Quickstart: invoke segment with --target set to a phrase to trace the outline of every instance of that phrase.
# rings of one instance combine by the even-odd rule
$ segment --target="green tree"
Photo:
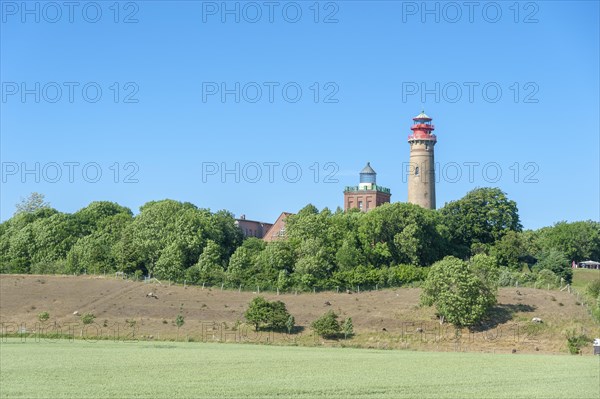
[[[222,282],[224,279],[224,274],[223,263],[221,259],[221,248],[217,243],[209,239],[203,251],[198,260],[197,267],[199,271],[199,282],[205,282],[211,284],[216,284]]]
[[[539,230],[539,244],[543,252],[547,252],[551,250],[555,250],[563,253],[568,260],[578,262],[593,259],[600,259],[600,223],[593,221],[579,221],[574,223],[560,222],[551,227],[546,227]]]
[[[178,281],[183,279],[185,267],[185,255],[180,245],[176,242],[171,242],[161,253],[154,268],[154,275],[160,279],[168,279],[174,281]]]
[[[435,211],[424,209],[417,205],[405,203],[393,203],[380,206],[362,215],[359,222],[358,233],[362,248],[368,263],[378,268],[392,264],[401,264],[428,265],[440,258],[445,244],[437,229],[438,217]]]
[[[310,238],[301,242],[300,246],[298,250],[298,255],[294,269],[295,273],[306,289],[311,289],[314,284],[319,281],[323,281],[329,274],[333,267],[329,261],[325,247],[323,242],[316,238]]]
[[[289,335],[290,334],[291,334],[295,327],[295,320],[294,316],[290,315],[289,316],[286,322],[286,329]]]
[[[336,260],[337,268],[342,271],[347,271],[351,270],[359,265],[364,264],[365,259],[361,250],[358,243],[353,240],[345,239],[339,248],[336,253]]]
[[[504,192],[496,188],[478,188],[468,193],[461,199],[446,204],[439,212],[441,216],[445,234],[451,245],[452,252],[461,257],[469,254],[473,243],[491,244],[500,239],[509,231],[522,231],[516,203],[508,198]]]
[[[81,238],[73,245],[67,254],[66,261],[66,266],[69,273],[80,273],[86,270],[90,273],[96,273],[113,272],[118,270],[118,261],[114,250],[115,246],[120,240],[124,229],[132,222],[133,218],[130,214],[123,212],[105,218],[95,224],[95,229],[92,233]]]
[[[245,283],[249,279],[253,261],[248,249],[242,246],[239,246],[230,258],[226,274],[226,280],[229,286],[237,287],[239,285]]]
[[[21,198],[21,200],[16,206],[16,213],[33,213],[41,209],[50,207],[49,203],[45,201],[45,195],[37,192],[33,192],[26,198]]]
[[[446,320],[458,326],[470,326],[481,320],[491,306],[495,304],[496,298],[492,289],[474,272],[469,264],[454,257],[450,256],[433,264],[427,278],[422,287],[421,304],[428,306],[435,306],[442,321]]]
[[[76,220],[83,235],[87,235],[92,233],[99,229],[106,229],[108,224],[115,220],[114,217],[117,215],[123,215],[128,222],[132,221],[133,212],[130,209],[113,202],[103,201],[96,201],[91,203],[86,207],[79,210],[72,215]]]
[[[280,301],[269,302],[261,296],[257,296],[250,302],[249,306],[244,315],[247,321],[254,325],[257,332],[261,327],[273,329],[282,329],[286,328],[291,316],[287,310],[285,304]]]
[[[185,324],[185,320],[183,315],[180,313],[179,313],[176,318],[175,323],[177,327],[177,341],[179,338],[179,331],[181,327]]]
[[[342,324],[341,329],[345,339],[347,339],[348,336],[352,336],[354,333],[352,320],[349,316],[349,318],[345,319],[343,323]]]
[[[497,265],[496,259],[492,256],[482,254],[478,254],[469,259],[469,265],[471,270],[488,288],[491,291],[495,294],[497,290],[500,271]]]
[[[341,332],[341,328],[340,324],[338,320],[338,315],[332,310],[330,310],[316,320],[311,323],[311,328],[320,336],[326,338],[334,338],[338,336]]]
[[[250,303],[248,308],[245,313],[244,316],[248,322],[254,325],[256,332],[260,329],[261,325],[268,323],[271,309],[269,302],[264,298],[260,296],[254,298]]]
[[[272,329],[283,330],[286,326],[290,316],[286,308],[286,304],[281,301],[274,301],[269,303],[271,309],[268,322],[268,327]]]
[[[573,271],[570,262],[563,252],[555,249],[549,249],[542,252],[539,256],[539,260],[533,267],[534,271],[538,271],[546,269],[551,271],[559,277],[564,279],[568,283],[572,283]]]
[[[522,233],[510,230],[494,243],[490,252],[496,258],[498,265],[508,267],[513,270],[521,270],[521,260],[525,257],[526,253],[525,247],[523,242]]]
[[[289,242],[281,240],[269,243],[255,258],[254,264],[251,270],[251,277],[248,282],[254,285],[268,285],[275,284],[281,270],[285,270],[291,273],[293,269],[295,257],[293,249]]]

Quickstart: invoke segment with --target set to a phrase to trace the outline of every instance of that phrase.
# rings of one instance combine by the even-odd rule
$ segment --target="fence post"
[[[238,292],[241,293],[241,289],[242,285],[240,283]]]
[[[336,293],[339,293],[339,287],[340,286],[336,287]]]
[[[186,287],[186,280],[184,280],[184,290]]]
[[[358,284],[357,289],[357,293],[360,294],[360,287]]]
[[[205,286],[205,282],[203,282],[202,286],[202,290],[204,290]]]
[[[223,290],[224,284],[223,282],[221,286],[221,292]]]
[[[260,288],[257,284],[257,293],[260,294]]]
[[[277,294],[279,297],[279,289],[277,286]]]

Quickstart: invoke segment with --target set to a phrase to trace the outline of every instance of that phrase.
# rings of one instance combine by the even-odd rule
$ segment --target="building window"
[[[415,176],[418,176],[419,174],[419,169],[418,165],[415,169]]]
[[[363,201],[358,201],[358,207],[361,211],[363,208]]]

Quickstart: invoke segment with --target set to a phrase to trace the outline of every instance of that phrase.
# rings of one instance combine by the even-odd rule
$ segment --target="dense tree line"
[[[212,212],[189,203],[166,200],[145,203],[135,217],[130,209],[111,202],[95,202],[70,215],[51,208],[38,193],[19,206],[14,216],[0,225],[0,273],[112,273],[116,271],[182,282],[266,289],[330,289],[363,286],[397,286],[425,280],[432,264],[450,255],[465,262],[479,254],[487,256],[501,270],[500,280],[511,283],[525,272],[547,270],[569,282],[571,275],[570,262],[600,258],[600,223],[591,221],[569,223],[563,222],[534,231],[522,231],[516,204],[499,189],[481,188],[468,193],[464,198],[447,204],[437,212],[406,203],[385,204],[368,212],[318,209],[311,205],[288,217],[286,224],[287,239],[268,244],[257,238],[244,238],[232,214],[226,211]]]

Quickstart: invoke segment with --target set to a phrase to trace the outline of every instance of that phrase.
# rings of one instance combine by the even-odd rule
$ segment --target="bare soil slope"
[[[570,330],[582,331],[591,337],[600,336],[600,327],[591,320],[584,307],[579,304],[576,296],[565,292],[518,288],[500,288],[494,315],[485,326],[474,331],[463,330],[458,334],[450,325],[439,326],[433,308],[418,307],[420,290],[415,288],[392,289],[348,294],[327,292],[312,294],[260,294],[271,300],[281,300],[295,317],[299,332],[292,339],[274,334],[248,338],[253,332],[243,325],[243,315],[249,302],[256,294],[210,288],[159,285],[97,276],[57,276],[1,275],[0,280],[0,318],[4,333],[15,332],[17,328],[31,332],[42,329],[37,318],[38,312],[50,312],[50,324],[61,326],[60,332],[67,332],[66,325],[74,326],[81,321],[74,313],[93,313],[96,317],[95,329],[85,331],[89,335],[96,331],[103,336],[115,335],[117,325],[121,337],[131,335],[131,321],[135,322],[135,337],[145,339],[183,339],[229,341],[293,342],[306,345],[323,344],[322,340],[312,337],[309,326],[312,321],[331,308],[341,314],[341,318],[352,317],[356,335],[352,339],[324,343],[330,345],[435,350],[501,351],[536,352],[557,353],[566,351],[565,333]],[[185,318],[185,323],[178,332],[173,320],[181,312]],[[540,317],[544,322],[540,325],[530,322],[533,317]],[[80,325],[72,328],[74,332],[80,329]],[[590,346],[583,353],[592,352]],[[156,297],[147,297],[151,291]]]

